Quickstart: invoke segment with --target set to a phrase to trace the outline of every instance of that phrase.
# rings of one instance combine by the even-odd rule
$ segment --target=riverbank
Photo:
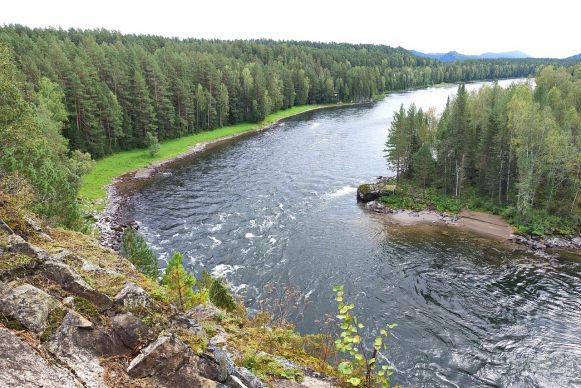
[[[91,172],[83,177],[79,194],[83,201],[87,203],[89,208],[102,210],[105,205],[105,200],[107,195],[106,188],[114,179],[131,172],[141,169],[152,172],[158,170],[163,166],[169,164],[172,160],[186,158],[203,151],[209,147],[213,142],[230,140],[245,134],[263,130],[275,125],[284,119],[310,111],[326,108],[346,105],[344,104],[329,104],[325,105],[307,105],[297,106],[268,115],[261,123],[243,123],[215,129],[161,142],[159,153],[154,157],[150,157],[147,149],[136,149],[119,152],[96,161],[95,166]]]
[[[299,106],[272,114],[260,123],[243,123],[171,140],[161,143],[160,152],[155,158],[151,158],[146,149],[131,150],[118,153],[98,161],[92,172],[84,177],[80,195],[85,203],[85,210],[95,218],[102,245],[116,250],[120,249],[123,229],[129,225],[134,228],[138,227],[132,218],[133,200],[132,194],[152,179],[198,156],[222,144],[269,129],[281,123],[285,119],[308,112],[324,109],[353,105],[348,103]]]
[[[411,186],[405,182],[397,186],[392,178],[379,177],[378,183],[360,185],[357,191],[357,201],[365,203],[366,208],[377,213],[385,214],[391,223],[408,226],[423,224],[445,225],[459,228],[466,231],[502,241],[510,241],[526,247],[532,251],[543,252],[547,249],[553,249],[577,251],[581,250],[581,236],[537,236],[524,233],[502,216],[482,210],[477,210],[458,199],[434,193],[428,190],[419,189]]]

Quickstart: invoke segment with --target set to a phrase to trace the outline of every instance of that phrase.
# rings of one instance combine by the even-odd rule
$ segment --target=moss
[[[25,327],[18,321],[11,318],[7,317],[2,314],[0,314],[0,324],[4,325],[6,328],[17,331],[24,330],[25,330]]]
[[[243,359],[239,362],[241,366],[245,367],[254,373],[257,377],[263,381],[269,381],[275,378],[281,378],[290,380],[300,382],[304,379],[304,374],[301,370],[294,368],[286,368],[279,362],[269,355],[263,354],[250,353],[245,355]]]
[[[73,304],[74,306],[74,310],[86,317],[94,322],[98,322],[102,324],[106,323],[107,320],[101,315],[99,310],[93,303],[86,299],[82,297],[75,296]]]
[[[217,331],[216,324],[210,321],[202,321],[200,323],[202,327],[206,333],[210,338],[215,336],[217,333]]]
[[[47,340],[51,335],[55,333],[61,324],[66,314],[66,310],[62,308],[58,307],[51,311],[48,317],[47,323],[47,327],[40,335],[40,340],[43,342]]]
[[[6,253],[0,256],[0,272],[8,272],[17,269],[21,268],[25,268],[35,260],[33,258],[19,253]]]
[[[365,194],[369,193],[371,191],[371,187],[373,187],[369,184],[362,184],[358,187],[358,191]]]
[[[208,342],[207,338],[206,338],[192,334],[188,329],[178,328],[171,331],[175,335],[186,344],[198,355],[204,352],[206,349]]]

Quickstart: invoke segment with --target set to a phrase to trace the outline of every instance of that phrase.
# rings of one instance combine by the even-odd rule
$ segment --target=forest
[[[116,151],[146,146],[147,132],[161,140],[242,122],[259,122],[269,113],[302,104],[367,101],[377,94],[393,90],[450,82],[530,76],[542,64],[551,60],[484,60],[447,63],[415,56],[405,49],[378,45],[247,40],[227,41],[165,38],[157,36],[127,35],[105,30],[80,30],[32,29],[18,25],[0,26],[0,40],[12,51],[19,83],[26,99],[31,100],[49,80],[64,96],[65,112],[62,133],[68,140],[71,149],[87,152],[94,158],[100,158]]]
[[[463,85],[459,86],[456,96],[448,102],[440,119],[436,118],[433,111],[424,112],[413,105],[406,110],[403,106],[395,114],[386,144],[386,159],[401,182],[412,182],[417,187],[456,198],[465,198],[470,205],[503,214],[524,232],[542,235],[548,233],[572,234],[579,231],[581,215],[581,156],[579,138],[581,123],[581,65],[565,67],[547,66],[538,72],[534,83],[514,84],[505,89],[497,85],[487,86],[474,93],[468,93]]]

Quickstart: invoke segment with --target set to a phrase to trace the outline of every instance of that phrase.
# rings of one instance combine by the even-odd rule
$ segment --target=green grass
[[[106,194],[104,189],[114,178],[147,166],[155,162],[166,160],[187,152],[190,147],[200,143],[255,130],[262,128],[278,120],[314,109],[323,107],[327,105],[301,105],[270,114],[261,123],[242,123],[164,141],[160,145],[160,151],[155,157],[151,157],[147,149],[136,149],[119,152],[96,161],[93,171],[83,177],[79,194],[83,201],[88,201],[94,203],[101,207]]]

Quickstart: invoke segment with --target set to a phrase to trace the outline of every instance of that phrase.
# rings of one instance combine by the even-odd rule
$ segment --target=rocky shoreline
[[[95,224],[100,234],[100,240],[102,245],[118,251],[121,246],[123,230],[127,227],[138,228],[137,224],[132,217],[134,194],[141,187],[166,174],[171,174],[172,169],[189,162],[204,153],[229,142],[247,137],[277,127],[287,119],[299,115],[320,110],[346,106],[354,104],[341,104],[315,107],[288,117],[281,118],[266,126],[252,130],[196,144],[184,153],[125,174],[114,179],[106,188],[105,208],[101,212],[95,215],[96,222]]]

